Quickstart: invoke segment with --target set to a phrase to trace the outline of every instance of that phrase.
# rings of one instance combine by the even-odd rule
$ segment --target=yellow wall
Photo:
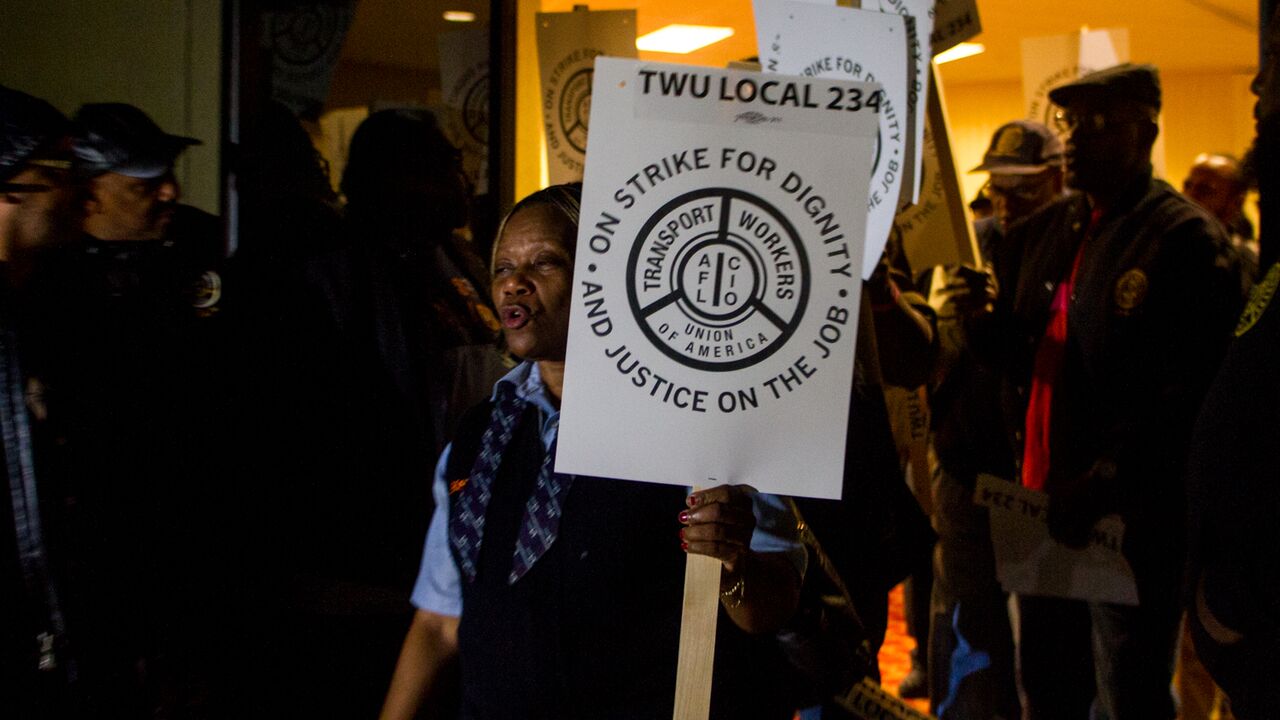
[[[88,102],[127,102],[141,107],[164,131],[199,138],[204,144],[185,151],[176,167],[186,202],[216,214],[221,196],[219,160],[221,81],[221,3],[193,0],[5,0],[0,15],[0,83],[42,97],[69,115]]]

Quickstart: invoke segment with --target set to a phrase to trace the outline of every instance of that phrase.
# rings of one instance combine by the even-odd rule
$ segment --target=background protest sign
[[[910,266],[918,272],[931,267],[961,264],[976,266],[981,262],[971,222],[963,196],[949,136],[949,125],[945,110],[945,96],[936,80],[936,70],[930,70],[931,88],[928,98],[926,132],[921,146],[923,159],[922,176],[924,181],[919,202],[902,210],[895,219],[894,233],[898,233]]]
[[[576,9],[571,12],[537,14],[536,25],[541,84],[541,99],[549,181],[553,184],[580,181],[583,175],[592,96],[592,79],[594,60],[597,56],[636,58],[635,10],[597,11]]]
[[[935,0],[933,16],[933,27],[930,37],[933,54],[938,54],[981,33],[981,24],[976,0]]]
[[[866,102],[881,89],[872,84],[598,58],[595,69],[594,132],[587,160],[556,471],[673,484],[747,483],[767,492],[829,498],[840,496],[862,257],[863,216],[878,122],[876,108]]]
[[[333,71],[342,49],[343,43],[354,16],[355,0],[340,2],[302,5],[264,13],[262,17],[263,28],[262,47],[271,54],[272,99],[284,104],[301,117],[316,117],[328,98]]]
[[[911,144],[912,170],[909,176],[912,180],[910,202],[919,203],[922,185],[923,143],[926,121],[926,110],[930,84],[931,58],[931,36],[933,28],[934,0],[869,0],[862,5],[866,9],[874,9],[887,13],[893,13],[911,18],[911,22],[907,24],[909,61],[908,102]]]
[[[485,26],[438,34],[443,109],[441,127],[450,140],[462,150],[464,170],[475,186],[475,194],[486,194],[488,190],[489,74],[489,31]]]
[[[1027,118],[1055,128],[1054,115],[1057,108],[1048,100],[1048,92],[1058,86],[1074,80],[1088,73],[1128,61],[1129,55],[1129,43],[1127,30],[1122,28],[1087,30],[1071,34],[1045,37],[1027,38],[1021,40],[1023,93],[1027,108]]]
[[[997,575],[1005,591],[1034,595],[1062,597],[1137,606],[1138,598],[1133,572],[1121,552],[1124,524],[1115,516],[1105,517],[1095,525],[1091,544],[1081,550],[1069,549],[1050,538],[1046,519],[1049,502],[1047,495],[990,475],[979,474],[973,501],[989,509],[991,538],[996,553]]]
[[[870,278],[884,248],[903,195],[904,179],[912,166],[907,88],[909,65],[907,22],[901,15],[783,0],[754,0],[760,60],[764,71],[825,78],[880,83],[885,90],[879,105],[879,129],[871,175],[871,186],[866,205],[866,252],[863,259],[862,278]]]

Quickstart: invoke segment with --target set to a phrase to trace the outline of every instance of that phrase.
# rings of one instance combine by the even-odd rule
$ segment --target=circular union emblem
[[[486,72],[478,78],[467,90],[461,107],[462,121],[467,134],[478,144],[487,145],[489,118],[489,77]]]
[[[684,194],[667,203],[648,219],[633,244],[627,267],[627,290],[630,307],[645,336],[664,354],[683,365],[700,370],[729,371],[753,366],[779,350],[800,325],[809,295],[809,264],[801,238],[787,217],[762,198],[734,188],[706,188]]]
[[[299,8],[292,11],[273,14],[269,31],[272,39],[272,48],[276,56],[284,63],[296,66],[308,66],[317,61],[329,51],[341,33],[341,19],[337,10],[320,5]]]
[[[203,272],[199,278],[193,283],[190,289],[192,306],[198,310],[206,310],[214,307],[220,301],[222,294],[222,281],[219,274],[211,269]]]
[[[1115,292],[1115,302],[1118,309],[1124,313],[1131,311],[1140,305],[1145,299],[1148,289],[1148,279],[1144,272],[1136,267],[1124,273],[1116,283]]]
[[[572,147],[580,153],[585,153],[591,106],[593,69],[589,67],[577,71],[567,79],[561,89],[559,107],[559,120],[561,132]]]

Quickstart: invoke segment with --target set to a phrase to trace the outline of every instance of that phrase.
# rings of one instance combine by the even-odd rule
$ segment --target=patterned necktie
[[[554,473],[553,469],[556,446],[554,441],[543,459],[534,491],[526,505],[526,510],[516,542],[512,568],[508,578],[508,584],[515,584],[549,548],[556,538],[562,513],[562,499],[571,487],[574,476]]]
[[[469,582],[475,580],[479,553],[482,542],[487,507],[492,495],[492,487],[502,460],[503,453],[509,445],[528,402],[518,396],[513,385],[504,383],[499,386],[489,425],[482,437],[479,451],[468,482],[458,499],[449,524],[450,539],[457,552],[460,567]],[[513,584],[523,576],[554,542],[558,531],[561,513],[561,501],[571,486],[574,477],[553,473],[555,444],[544,455],[534,490],[526,505],[526,510],[517,537],[508,584]]]

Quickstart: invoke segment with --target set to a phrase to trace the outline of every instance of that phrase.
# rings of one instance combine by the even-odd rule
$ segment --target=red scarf
[[[1102,215],[1101,208],[1095,208],[1091,215],[1090,225],[1077,251],[1068,277],[1058,285],[1050,309],[1050,318],[1036,352],[1028,407],[1025,418],[1025,439],[1022,470],[1022,484],[1031,489],[1044,491],[1050,468],[1051,409],[1055,384],[1060,379],[1068,330],[1068,312],[1084,250]]]

